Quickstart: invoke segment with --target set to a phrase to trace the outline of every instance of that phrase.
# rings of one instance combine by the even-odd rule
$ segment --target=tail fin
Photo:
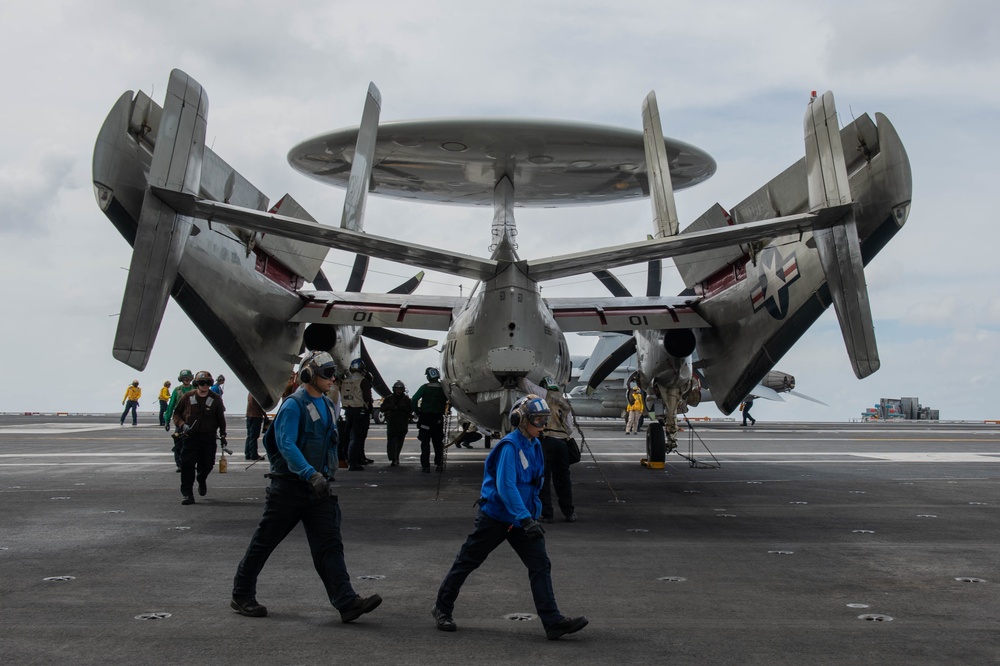
[[[880,366],[854,211],[850,210],[841,224],[816,232],[814,238],[849,356],[856,375],[859,379],[874,373]],[[832,92],[827,91],[820,99],[813,97],[805,117],[806,168],[808,177],[810,211],[852,202],[851,192]]]
[[[115,358],[138,370],[144,369],[148,361],[184,251],[185,245],[192,228],[191,220],[177,213],[147,188],[144,198],[136,232],[133,252],[112,353]],[[175,69],[170,76],[165,103],[156,139],[156,147],[147,177],[149,187],[193,196],[197,194],[200,181],[207,121],[208,100],[200,85],[181,71]]]
[[[643,102],[642,111],[644,134],[644,143],[648,177],[654,216],[655,238],[662,238],[677,235],[679,228],[679,224],[666,150],[655,92],[651,91]]]
[[[178,70],[171,73],[166,103],[163,109],[141,92],[123,94],[110,112],[100,132],[94,154],[93,178],[99,206],[134,249],[113,356],[139,370],[146,365],[170,294],[237,377],[265,409],[275,405],[302,346],[303,325],[289,321],[303,304],[295,289],[316,278],[327,249],[308,243],[252,234],[185,216],[196,197],[267,211],[268,198],[204,144],[207,104],[204,92],[194,80]],[[279,203],[283,215],[313,219],[290,196]]]
[[[354,231],[362,231],[364,209],[371,178],[381,105],[381,95],[374,83],[370,83],[365,103],[345,199],[340,227]]]
[[[862,268],[905,223],[913,190],[906,151],[888,119],[877,113],[878,126],[865,114],[839,132],[828,119],[832,104],[810,105],[809,117],[819,109],[824,136],[818,138],[815,128],[806,131],[809,159],[801,159],[731,209],[737,223],[773,218],[852,201],[856,206],[827,232],[782,237],[741,249],[741,256],[704,253],[687,258],[691,262],[680,268],[690,292],[700,294],[699,312],[714,328],[696,330],[697,352],[714,400],[722,411],[730,414],[832,303],[842,300],[838,313],[845,331],[859,334],[847,342],[857,376],[868,374],[878,367],[872,328]],[[720,210],[712,209],[699,224],[711,227],[728,223]]]

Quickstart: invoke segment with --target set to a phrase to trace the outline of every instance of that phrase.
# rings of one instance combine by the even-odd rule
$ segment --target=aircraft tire
[[[647,428],[646,442],[647,454],[647,460],[652,463],[662,463],[665,461],[666,449],[666,439],[663,425],[656,421],[651,420]]]

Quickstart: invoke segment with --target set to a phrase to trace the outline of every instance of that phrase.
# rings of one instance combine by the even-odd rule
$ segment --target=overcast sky
[[[0,411],[115,411],[129,382],[138,377],[144,390],[143,410],[154,408],[157,388],[184,367],[231,374],[176,304],[170,302],[149,364],[141,374],[112,359],[111,348],[132,249],[95,205],[90,166],[97,132],[121,92],[142,89],[161,103],[170,69],[182,68],[204,86],[210,99],[208,143],[274,201],[288,191],[322,222],[338,223],[344,192],[307,179],[287,166],[287,150],[309,136],[358,123],[369,80],[382,90],[382,121],[451,116],[522,116],[593,122],[641,129],[640,104],[648,91],[656,90],[666,135],[702,147],[719,163],[716,177],[676,197],[683,227],[716,201],[729,208],[803,155],[802,120],[810,90],[834,90],[842,124],[864,112],[889,116],[908,151],[913,173],[913,204],[907,225],[866,269],[882,367],[863,382],[853,376],[834,312],[830,309],[776,366],[797,377],[798,389],[829,404],[827,408],[790,396],[784,403],[756,402],[758,419],[846,421],[883,397],[916,396],[946,419],[1000,419],[1000,302],[997,219],[1000,5],[984,0],[684,2],[405,1],[355,2],[58,2],[13,0],[0,4],[3,116],[0,138],[0,215],[2,320]],[[644,239],[652,228],[649,202],[517,213],[520,255],[531,258]],[[490,210],[405,203],[370,197],[365,230],[488,257]],[[385,378],[419,386],[424,366],[437,364],[437,352],[405,352],[373,343],[371,349]],[[543,296],[607,294],[595,279],[584,276],[544,284]],[[389,289],[416,271],[405,266],[373,261],[366,289]],[[429,273],[419,293],[457,295],[461,279]],[[345,286],[351,257],[331,252],[325,270],[336,289]],[[226,395],[231,416],[241,417],[247,392],[233,380]],[[637,293],[644,292],[645,266],[615,271]],[[678,293],[683,283],[668,262],[663,293]],[[594,338],[567,335],[573,353],[588,353]],[[695,414],[720,415],[711,404]]]

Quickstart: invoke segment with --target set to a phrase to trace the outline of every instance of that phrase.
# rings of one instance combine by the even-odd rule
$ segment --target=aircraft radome
[[[673,442],[677,412],[699,400],[690,360],[694,353],[719,409],[729,414],[831,303],[837,312],[850,359],[859,379],[879,369],[863,267],[905,223],[910,206],[911,178],[906,152],[888,118],[863,115],[840,130],[831,92],[808,100],[805,125],[805,156],[728,210],[717,204],[681,231],[672,192],[707,180],[716,170],[713,158],[695,147],[663,137],[654,94],[642,106],[643,131],[569,122],[469,118],[380,124],[381,94],[371,84],[360,126],[315,137],[292,148],[288,158],[296,170],[347,189],[340,227],[321,225],[287,194],[275,204],[205,145],[208,103],[203,87],[181,70],[171,72],[163,109],[142,92],[122,94],[99,132],[92,166],[98,205],[134,248],[113,355],[137,370],[146,365],[169,295],[177,302],[257,400],[272,407],[302,349],[330,349],[341,364],[365,352],[362,336],[406,347],[425,347],[433,342],[403,334],[398,329],[445,331],[441,376],[452,405],[480,425],[505,430],[508,408],[527,386],[548,376],[565,383],[571,372],[564,332],[629,332],[628,342],[603,365],[613,369],[623,353],[637,353],[639,382],[666,404],[666,437]],[[539,259],[518,257],[514,208],[614,201],[649,195],[653,203],[653,237],[628,244]],[[367,193],[493,207],[489,259],[405,242],[363,232],[364,199]],[[470,297],[415,295],[416,279],[385,295],[361,291],[368,256],[479,280]],[[606,278],[611,297],[541,298],[539,282],[589,272]],[[329,247],[359,254],[354,275],[344,291],[334,290],[319,267]],[[644,262],[652,265],[646,296],[631,296],[616,283],[609,269]],[[686,289],[677,296],[659,296],[659,260],[678,256]]]

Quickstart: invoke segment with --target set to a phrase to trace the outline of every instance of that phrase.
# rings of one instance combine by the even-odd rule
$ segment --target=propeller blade
[[[755,397],[775,401],[784,402],[784,400],[778,392],[761,384],[757,384],[750,393]]]
[[[630,297],[631,293],[616,277],[606,270],[593,271],[593,275],[599,279],[614,297]]]
[[[364,327],[362,330],[362,335],[368,338],[400,348],[412,350],[421,350],[430,348],[435,346],[438,341],[412,336],[393,329],[378,327]]]
[[[412,294],[420,284],[425,274],[423,270],[416,274],[416,275],[400,285],[387,292],[389,294]]]
[[[313,280],[313,285],[317,290],[328,291],[332,291],[333,289],[332,285],[321,268]]]
[[[789,394],[824,406],[830,407],[827,403],[796,391],[792,390],[793,391],[788,391]]]
[[[370,258],[366,255],[359,255],[355,256],[355,260],[349,280],[345,291],[350,292],[360,292],[366,276]]]
[[[636,352],[636,341],[634,336],[628,338],[625,342],[607,356],[593,371],[587,386],[588,393],[592,393],[618,366]]]
[[[360,349],[361,357],[368,371],[372,377],[372,381],[373,389],[383,398],[391,394],[391,391],[379,372],[366,348],[363,339],[360,342]]]
[[[649,297],[660,297],[662,273],[662,260],[657,259],[648,262],[647,286],[646,295]]]

